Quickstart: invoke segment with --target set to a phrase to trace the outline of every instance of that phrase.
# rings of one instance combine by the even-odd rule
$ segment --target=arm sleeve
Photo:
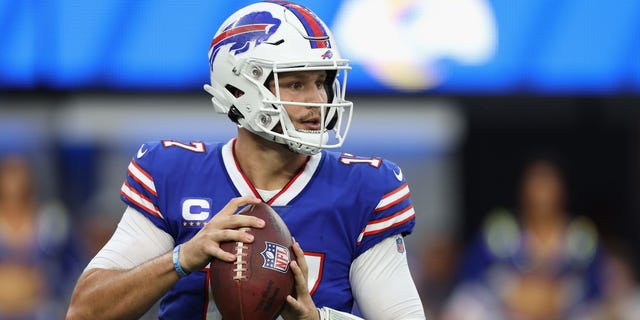
[[[404,241],[402,235],[397,235],[388,237],[359,256],[352,264],[350,272],[350,280],[353,293],[359,308],[365,319],[400,319],[404,320],[415,319],[426,319],[423,307],[415,285],[411,276],[404,247]]]
[[[109,269],[130,269],[167,252],[173,249],[175,243],[173,238],[167,233],[159,228],[152,222],[142,214],[132,207],[127,207],[113,235],[105,245],[89,263],[85,271],[96,268]]]

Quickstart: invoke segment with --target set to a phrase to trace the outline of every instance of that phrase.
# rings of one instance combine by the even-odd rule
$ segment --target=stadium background
[[[419,280],[425,245],[436,238],[453,239],[459,249],[477,232],[486,214],[497,207],[517,207],[517,180],[528,155],[540,150],[561,154],[567,166],[571,212],[592,218],[603,238],[619,238],[638,251],[640,219],[639,181],[640,31],[640,0],[619,0],[615,5],[603,0],[531,0],[514,2],[509,0],[335,1],[298,1],[315,11],[332,29],[343,54],[352,60],[353,71],[349,74],[347,95],[356,105],[352,130],[343,149],[353,153],[381,156],[401,164],[408,178],[418,217],[418,227],[408,243],[415,275]],[[207,52],[211,38],[224,17],[250,1],[55,1],[0,1],[0,155],[26,154],[37,174],[40,201],[56,199],[66,208],[67,230],[82,244],[78,254],[72,257],[73,272],[79,273],[102,240],[112,231],[124,207],[117,196],[129,159],[143,141],[168,138],[227,141],[236,131],[224,116],[215,114],[202,85],[208,81]]]

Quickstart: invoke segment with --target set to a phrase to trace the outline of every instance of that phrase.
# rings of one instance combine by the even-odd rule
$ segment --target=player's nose
[[[312,103],[326,103],[327,101],[327,95],[323,85],[319,87],[314,85],[313,87],[312,85],[310,90],[308,90],[305,102]]]

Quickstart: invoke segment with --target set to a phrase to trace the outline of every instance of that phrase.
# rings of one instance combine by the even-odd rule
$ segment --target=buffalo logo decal
[[[211,52],[210,57],[210,64],[212,65],[215,57],[222,46],[231,44],[230,52],[235,55],[245,52],[251,48],[251,45],[257,46],[266,41],[276,32],[281,23],[279,19],[273,17],[270,12],[262,11],[248,14],[227,26],[219,35],[215,37],[211,43],[210,48]]]

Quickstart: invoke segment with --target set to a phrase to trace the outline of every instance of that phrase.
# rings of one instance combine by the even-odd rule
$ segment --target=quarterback
[[[399,167],[390,161],[327,150],[341,147],[347,134],[352,116],[353,104],[345,99],[346,77],[349,67],[348,60],[342,58],[327,26],[309,9],[290,2],[274,1],[251,4],[234,13],[223,23],[212,40],[209,51],[211,82],[204,87],[211,95],[215,110],[228,116],[238,126],[237,137],[224,143],[167,140],[144,143],[130,161],[120,197],[128,205],[111,239],[89,264],[78,280],[67,315],[68,319],[139,318],[160,299],[159,319],[221,319],[209,285],[211,259],[235,261],[235,255],[220,249],[220,243],[228,241],[253,242],[252,236],[241,228],[262,228],[265,222],[255,217],[233,214],[246,205],[266,202],[282,217],[295,239],[294,249],[295,259],[289,263],[295,278],[295,294],[290,295],[281,317],[285,319],[405,319],[425,319],[424,311],[408,267],[403,237],[412,232],[416,214],[411,203],[409,186]]]

